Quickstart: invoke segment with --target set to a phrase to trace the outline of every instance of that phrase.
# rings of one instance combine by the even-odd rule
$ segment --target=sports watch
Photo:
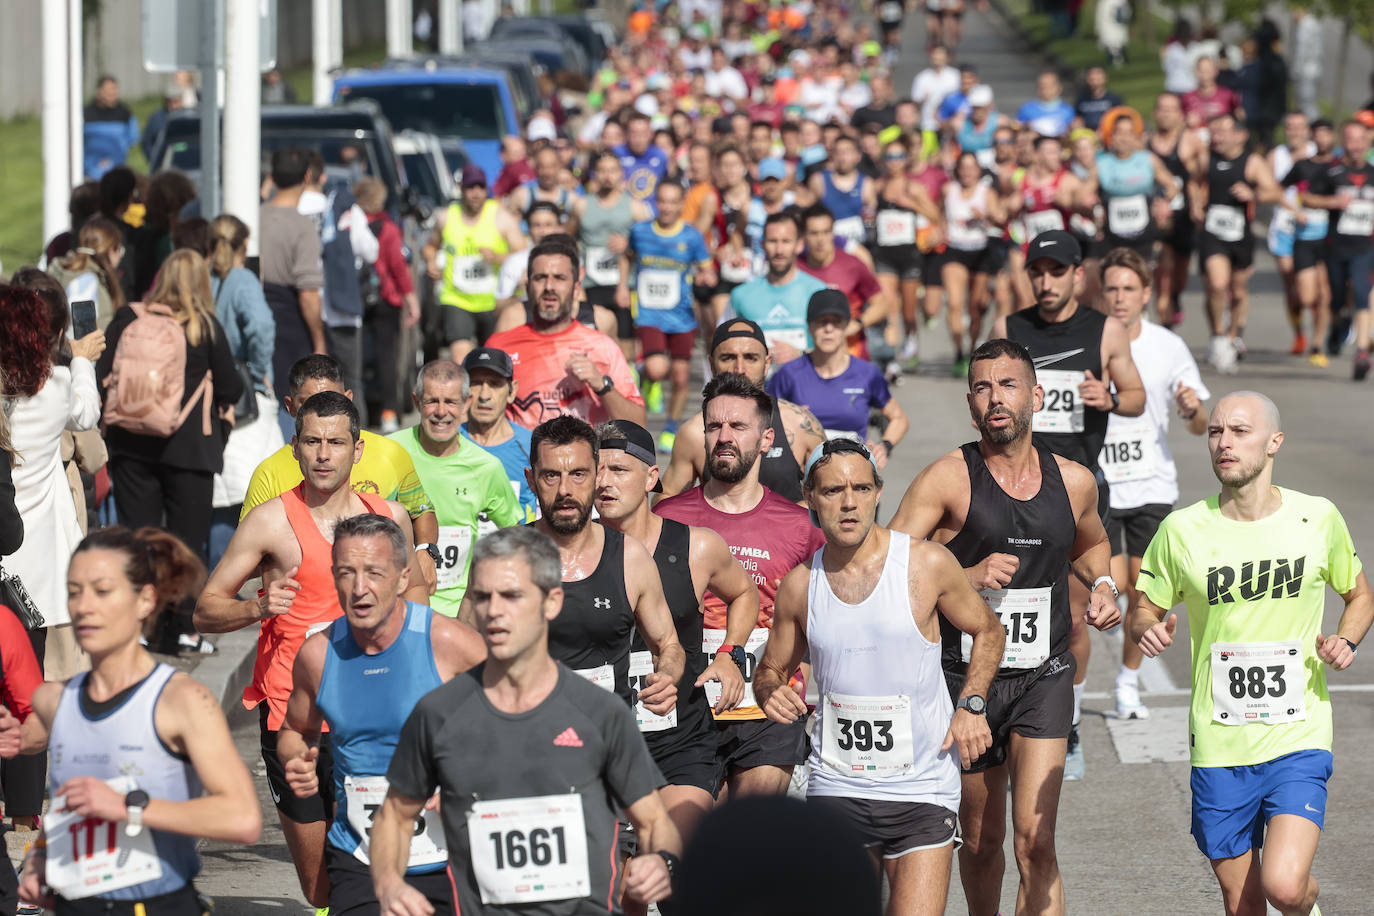
[[[746,667],[747,663],[747,657],[744,647],[736,645],[727,644],[723,644],[716,650],[716,654],[724,653],[728,655],[733,662],[743,671]]]
[[[957,708],[964,709],[975,715],[986,715],[986,703],[985,698],[979,695],[971,695],[960,699],[957,704]]]
[[[602,386],[593,392],[599,396],[602,396],[606,394],[614,388],[614,380],[608,375],[603,375],[602,380]]]
[[[417,544],[415,547],[416,552],[424,551],[429,555],[436,566],[441,562],[441,554],[437,545],[431,542]]]
[[[124,801],[127,811],[125,833],[128,837],[136,837],[143,831],[142,816],[144,810],[150,802],[150,796],[138,788],[126,794]]]

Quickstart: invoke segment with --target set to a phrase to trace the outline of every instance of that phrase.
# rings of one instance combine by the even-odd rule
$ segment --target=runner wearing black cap
[[[801,470],[810,451],[825,438],[822,425],[806,406],[776,398],[770,424],[773,434],[773,444],[760,458],[760,483],[792,502],[801,502]],[[761,388],[771,365],[765,334],[758,324],[748,319],[733,318],[715,328],[709,355],[713,375],[730,372],[742,375]],[[706,459],[703,416],[699,414],[682,423],[674,443],[669,466],[664,473],[661,482],[665,496],[672,496],[710,477]]]
[[[1110,414],[1141,416],[1145,403],[1145,388],[1131,357],[1128,332],[1119,320],[1090,308],[1081,307],[1074,290],[1082,280],[1082,251],[1076,238],[1066,231],[1054,230],[1038,234],[1029,245],[1025,263],[1036,306],[997,320],[992,331],[993,338],[1005,337],[1024,345],[1034,359],[1036,380],[1044,392],[1043,406],[1034,416],[1032,427],[1036,443],[1091,470],[1098,482],[1098,515],[1105,520],[1109,511],[1108,486],[1098,463]],[[1079,710],[1090,654],[1090,640],[1082,618],[1088,605],[1087,589],[1071,577],[1069,600],[1074,619],[1070,646],[1077,663],[1074,690],[1074,714],[1065,779],[1082,779],[1083,760],[1077,733]]]
[[[654,557],[679,640],[689,657],[678,687],[678,706],[667,715],[656,715],[637,703],[637,724],[668,784],[659,790],[671,816],[684,838],[711,808],[716,787],[716,735],[705,690],[706,682],[719,683],[721,695],[714,708],[720,713],[736,707],[744,695],[743,648],[758,620],[759,597],[757,588],[720,535],[711,530],[660,517],[651,511],[648,494],[661,491],[653,436],[640,425],[618,419],[598,428],[600,447],[595,503],[602,524],[641,543]],[[726,604],[726,645],[709,659],[700,649],[704,623],[702,599],[707,589]],[[632,686],[637,689],[653,665],[644,638],[634,635],[630,670]]]
[[[782,366],[767,383],[767,391],[774,396],[809,405],[823,425],[827,438],[844,437],[867,443],[880,470],[885,466],[892,451],[907,431],[908,421],[899,403],[892,397],[884,373],[871,362],[852,355],[846,345],[846,329],[851,319],[850,302],[842,291],[825,288],[813,294],[808,304],[808,331],[816,344],[807,354]],[[880,441],[876,443],[867,441],[871,409],[879,409],[887,423]]]
[[[469,397],[467,418],[460,428],[463,435],[500,460],[528,522],[538,517],[538,504],[525,476],[525,470],[530,464],[530,429],[510,423],[505,410],[517,391],[512,360],[505,351],[483,347],[472,350],[464,359],[463,366],[469,378]]]

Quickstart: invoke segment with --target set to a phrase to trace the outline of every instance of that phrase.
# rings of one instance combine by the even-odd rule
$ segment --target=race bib
[[[519,905],[584,897],[590,892],[589,866],[582,800],[579,794],[571,794],[474,802],[466,818],[472,865],[484,905]]]
[[[1338,234],[1352,236],[1367,237],[1374,233],[1374,201],[1359,199],[1355,199],[1350,202],[1339,218],[1336,226]]]
[[[981,594],[1002,623],[1006,636],[1001,668],[1037,668],[1049,658],[1049,637],[1051,606],[1051,587],[985,590]],[[973,638],[966,633],[961,636],[962,659],[966,662],[970,659]]]
[[[909,774],[914,766],[914,746],[911,719],[911,702],[907,696],[869,697],[827,693],[822,704],[823,734],[821,757],[823,763],[842,774],[853,774],[879,778]]]
[[[586,276],[589,286],[613,286],[620,284],[619,256],[605,247],[589,247],[586,251]]]
[[[636,699],[635,710],[637,722],[640,731],[645,733],[662,731],[676,727],[678,723],[676,706],[666,715],[659,715],[651,711]],[[633,692],[637,696],[645,685],[645,678],[654,672],[652,653],[648,651],[639,651],[630,653],[629,675]]]
[[[833,233],[850,241],[862,242],[865,232],[862,216],[853,216],[833,221]]]
[[[436,565],[437,591],[457,586],[467,568],[472,542],[472,529],[466,526],[440,526],[437,546],[441,555]]]
[[[1033,240],[1042,233],[1050,231],[1063,230],[1065,226],[1061,212],[1055,208],[1036,212],[1028,212],[1023,215],[1023,221],[1027,240]]]
[[[491,265],[480,255],[455,257],[453,269],[454,284],[459,291],[469,295],[494,295],[497,287],[497,276]]]
[[[615,692],[615,686],[614,667],[608,663],[594,668],[584,669],[573,669],[574,673],[596,685],[610,692]]]
[[[743,672],[745,683],[744,696],[737,708],[757,707],[753,686],[754,676],[768,638],[769,630],[765,628],[754,628],[744,646],[746,654],[745,665]],[[726,631],[722,629],[708,629],[703,629],[702,650],[706,656],[708,664],[714,660],[715,653],[725,642]],[[720,701],[722,690],[719,681],[709,681],[704,684],[704,690],[709,704],[714,708]]]
[[[146,827],[135,837],[127,836],[124,823],[111,822],[62,810],[66,802],[64,797],[53,799],[49,812],[43,820],[47,839],[46,883],[58,894],[69,900],[81,899],[155,880],[162,876],[162,865],[155,848],[152,829]],[[105,781],[122,797],[137,787],[130,777],[121,776]]]
[[[1296,220],[1294,212],[1282,206],[1276,206],[1272,218],[1270,227],[1272,232],[1281,235],[1293,235],[1296,229]]]
[[[1305,669],[1300,641],[1277,642],[1228,644],[1214,643],[1211,647],[1213,721],[1224,725],[1276,724],[1305,720]]]
[[[354,853],[355,857],[364,864],[370,864],[370,832],[375,814],[384,802],[389,786],[386,776],[360,776],[344,775],[344,785],[348,823],[360,842]],[[410,845],[408,868],[436,864],[447,861],[448,855],[445,847],[443,829],[438,810],[424,810],[416,819]]]
[[[908,211],[894,210],[879,210],[876,223],[876,242],[879,247],[891,247],[916,244],[916,214]]]
[[[652,310],[669,310],[677,307],[681,300],[681,276],[676,272],[669,270],[641,268],[638,273],[637,283],[638,303],[641,308]]]
[[[1109,484],[1149,479],[1155,476],[1158,470],[1159,450],[1156,443],[1156,431],[1153,423],[1145,416],[1133,418],[1112,417],[1099,458],[1099,464]]]
[[[806,330],[800,329],[765,330],[765,337],[771,347],[775,343],[781,343],[789,345],[804,353],[807,348]]]
[[[1079,393],[1079,386],[1084,382],[1084,375],[1081,371],[1037,369],[1037,380],[1044,390],[1044,402],[1041,410],[1033,414],[1032,428],[1035,433],[1082,433],[1084,429],[1084,406]]]
[[[1238,242],[1243,238],[1246,226],[1246,217],[1241,209],[1233,206],[1214,204],[1207,208],[1204,224],[1205,231],[1222,241],[1229,242]]]
[[[1113,197],[1108,201],[1107,212],[1107,224],[1112,234],[1121,237],[1133,237],[1143,233],[1149,224],[1150,214],[1147,198],[1142,193],[1125,197]]]

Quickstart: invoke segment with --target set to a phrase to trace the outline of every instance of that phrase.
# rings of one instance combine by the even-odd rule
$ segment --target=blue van
[[[431,59],[413,65],[397,62],[380,69],[348,71],[334,80],[334,101],[338,103],[363,97],[375,101],[394,129],[433,133],[440,141],[450,168],[460,168],[464,157],[483,168],[493,184],[501,169],[500,150],[502,136],[522,133],[521,116],[507,72],[501,68],[444,66]]]

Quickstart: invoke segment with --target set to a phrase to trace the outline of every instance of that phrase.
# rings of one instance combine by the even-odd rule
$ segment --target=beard
[[[718,447],[711,455],[711,475],[725,483],[738,483],[746,477],[756,462],[760,453],[759,449],[747,452],[731,447]]]
[[[1213,464],[1214,473],[1220,483],[1228,487],[1241,488],[1255,480],[1263,470],[1265,460],[1261,459],[1252,464],[1238,464],[1224,470]]]
[[[1062,296],[1048,302],[1037,298],[1037,307],[1046,312],[1055,313],[1063,309],[1074,295],[1075,289],[1075,284],[1071,282]]]
[[[985,412],[976,422],[981,435],[988,442],[995,445],[1006,445],[1023,437],[1030,428],[1032,420],[1032,412],[1028,410],[1016,414],[1004,407],[994,407]],[[1013,422],[1008,426],[997,428],[990,425],[989,420],[995,416],[1010,417]]]
[[[585,528],[590,518],[592,507],[591,502],[583,504],[571,499],[567,499],[556,502],[551,506],[540,505],[541,514],[547,522],[550,528],[558,534],[566,535],[577,534]],[[557,516],[557,511],[566,508],[577,508],[577,514],[571,521]]]
[[[555,306],[542,298],[534,303],[534,326],[549,326],[561,323],[571,317],[573,313],[573,304],[577,292],[575,287],[573,291],[566,299],[560,298]]]

